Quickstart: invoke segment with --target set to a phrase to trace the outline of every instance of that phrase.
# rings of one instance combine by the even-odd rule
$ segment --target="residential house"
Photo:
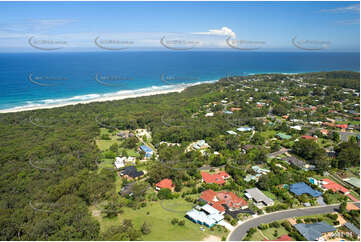
[[[246,132],[254,130],[254,127],[240,127],[236,129],[238,130],[236,131],[242,132]]]
[[[225,191],[217,192],[216,192],[212,190],[205,190],[207,191],[203,191],[200,197],[200,200],[206,202],[210,205],[215,208],[223,214],[225,210],[225,206],[230,210],[244,209],[248,208],[248,203],[243,199],[232,192]]]
[[[116,158],[114,164],[117,170],[118,169],[119,169],[125,166],[125,161],[126,157],[121,157],[123,158],[117,157]]]
[[[322,237],[326,235],[337,230],[334,227],[330,225],[325,222],[317,222],[319,223],[306,224],[302,223],[296,224],[294,226],[298,231],[304,237],[309,241],[315,241],[324,240]]]
[[[282,133],[277,133],[276,136],[283,140],[288,140],[292,138],[292,136]]]
[[[348,222],[343,225],[352,232],[353,237],[360,239],[360,229],[353,224]]]
[[[323,122],[319,121],[310,121],[309,123],[312,125],[322,125]]]
[[[302,130],[302,127],[299,125],[295,125],[297,126],[290,126],[291,129],[294,129],[300,131]]]
[[[117,170],[118,169],[119,169],[123,167],[128,163],[135,164],[136,158],[134,157],[116,157],[116,159],[114,163],[114,164]]]
[[[311,170],[315,169],[315,166],[314,165],[310,165],[303,161],[293,156],[288,157],[282,158],[285,160],[295,166],[304,170]]]
[[[193,148],[198,150],[199,149],[204,149],[209,147],[209,145],[204,141],[206,140],[201,140],[197,141],[197,142],[193,144]]]
[[[266,174],[270,172],[270,170],[261,168],[258,166],[252,166],[252,168],[256,173],[265,175]]]
[[[303,139],[310,140],[317,140],[317,137],[315,137],[308,135],[304,135],[300,137]]]
[[[145,153],[145,157],[148,158],[150,158],[153,154],[153,150],[149,147],[146,145],[142,145],[141,147],[140,145],[140,150],[144,152]]]
[[[352,178],[347,178],[342,180],[349,184],[353,186],[353,187],[360,188],[360,179],[355,177],[350,177]]]
[[[322,181],[321,186],[326,190],[332,190],[334,192],[340,192],[346,195],[350,193],[350,191],[341,185],[327,178],[320,180]]]
[[[120,131],[117,133],[117,137],[118,136],[124,139],[131,137],[134,137],[135,135],[129,131],[125,130],[127,131]]]
[[[226,179],[230,178],[230,175],[224,171],[221,171],[221,172],[213,174],[212,174],[205,172],[201,172],[202,179],[202,183],[203,182],[210,184],[214,183],[217,184],[221,185],[224,184]]]
[[[233,135],[237,135],[237,133],[231,130],[225,132],[228,132],[226,133]]]
[[[334,126],[342,129],[347,129],[348,128],[348,124],[337,124]]]
[[[186,217],[188,218],[195,223],[196,223],[207,226],[208,228],[212,227],[224,219],[224,217],[219,211],[208,204],[207,204],[203,206],[198,208],[199,207],[194,208],[186,213]]]
[[[245,195],[248,199],[252,199],[255,202],[257,207],[270,206],[274,205],[274,201],[270,198],[268,197],[262,192],[257,188],[250,188],[252,189],[248,189],[245,191]]]
[[[171,179],[164,179],[162,180],[155,185],[156,189],[157,190],[159,191],[161,189],[168,189],[173,192],[174,192],[175,187]]]
[[[137,179],[139,177],[144,175],[144,172],[142,171],[137,171],[137,168],[134,166],[127,166],[129,167],[125,167],[122,171],[121,170],[119,174],[124,177],[128,179]]]
[[[298,196],[302,195],[303,194],[308,194],[313,197],[318,197],[322,195],[323,194],[319,191],[312,189],[310,186],[303,182],[298,182],[300,183],[291,184],[290,187],[290,191]]]
[[[249,182],[253,180],[257,182],[258,182],[259,178],[263,175],[262,174],[250,175],[252,174],[247,174],[245,178],[243,179],[247,182]]]

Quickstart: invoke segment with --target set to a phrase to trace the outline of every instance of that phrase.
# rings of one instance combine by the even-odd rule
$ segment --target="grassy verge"
[[[163,204],[164,207],[177,211],[178,212],[170,212],[162,208],[160,201],[154,202],[148,202],[146,207],[136,210],[129,208],[123,208],[124,212],[116,217],[111,219],[107,218],[103,218],[100,216],[96,216],[96,217],[100,223],[102,232],[106,231],[110,226],[119,224],[125,219],[131,219],[136,227],[140,228],[144,222],[151,224],[151,233],[147,235],[144,235],[142,239],[147,241],[182,240],[189,240],[193,241],[198,240],[198,241],[203,239],[209,235],[213,235],[219,237],[226,236],[227,233],[216,231],[212,231],[204,226],[194,223],[184,217],[186,212],[191,209],[194,205],[185,201],[180,198],[172,200],[166,201]],[[185,226],[176,225],[172,225],[171,220],[176,217],[179,220],[185,220]],[[200,227],[205,228],[205,231],[201,231]]]

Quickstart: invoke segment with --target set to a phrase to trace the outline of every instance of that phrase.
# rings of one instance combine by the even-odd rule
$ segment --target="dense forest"
[[[209,119],[201,115],[191,118],[203,106],[238,94],[226,90],[227,86],[242,81],[243,77],[225,78],[215,84],[204,84],[188,88],[180,93],[175,93],[108,102],[101,102],[56,108],[4,114],[0,114],[0,165],[1,169],[0,180],[0,240],[131,240],[140,238],[139,231],[131,226],[131,221],[126,221],[118,227],[101,234],[99,224],[91,215],[87,208],[98,200],[109,196],[109,191],[114,190],[114,173],[106,169],[97,172],[96,162],[99,152],[94,138],[100,135],[100,127],[134,130],[138,128],[146,128],[152,132],[154,146],[163,140],[183,144],[195,140],[206,139],[216,151],[233,150],[241,141],[234,138],[221,139],[217,138],[219,134],[238,125],[251,125],[262,131],[262,123],[254,118],[265,116],[269,111],[268,107],[257,108],[251,105],[243,105],[242,110],[230,118],[226,114]],[[328,84],[336,87],[359,88],[359,73],[345,72],[332,72],[330,73],[315,73],[302,75],[313,83]],[[265,91],[255,93],[250,91],[235,102],[235,106],[245,102],[251,96],[272,100],[276,105],[275,112],[282,114],[290,107],[280,102],[280,96],[267,90],[277,87],[280,80],[285,79],[284,75],[273,75],[271,79],[254,85]],[[158,177],[162,177],[162,172],[174,173],[173,178],[182,176],[179,171],[160,167],[159,162],[155,162],[150,172],[151,183],[156,182]],[[269,188],[276,179],[287,180],[292,176],[294,180],[303,180],[296,174],[279,174],[275,172],[260,182],[262,187]],[[203,158],[194,154],[176,157],[177,160],[192,161],[188,168],[189,173],[197,173],[192,168],[200,167],[203,163]],[[172,149],[161,149],[160,158],[166,160],[176,159]],[[253,156],[254,161],[261,160],[265,153],[260,149],[255,149]],[[255,136],[251,141],[253,145],[263,146],[262,137]],[[301,90],[291,81],[288,86],[295,95]],[[230,174],[245,175],[245,171],[229,168]],[[226,161],[214,158],[212,165],[223,165]],[[211,107],[212,111],[222,111],[224,107],[217,105]],[[342,159],[346,159],[341,147],[337,152]],[[241,154],[233,160],[243,160]],[[337,94],[328,97],[337,100]],[[286,129],[280,125],[279,130]],[[322,76],[326,79],[317,79]]]

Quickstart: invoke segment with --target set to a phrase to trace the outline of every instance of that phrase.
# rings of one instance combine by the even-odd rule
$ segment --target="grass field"
[[[190,210],[195,205],[185,201],[181,198],[170,200],[163,203],[163,206],[170,209],[175,210],[175,212],[170,212],[162,208],[160,201],[152,202],[148,202],[146,207],[136,210],[129,208],[123,208],[124,212],[116,217],[111,219],[107,218],[103,218],[100,216],[96,216],[96,217],[100,223],[102,232],[111,226],[119,224],[125,219],[131,219],[134,225],[139,229],[144,222],[151,224],[151,233],[143,236],[142,240],[150,241],[159,240],[157,241],[172,240],[189,240],[194,241],[203,239],[209,235],[214,235],[219,237],[226,236],[226,233],[212,231],[204,226],[194,223],[184,217],[186,211]],[[173,226],[170,221],[174,218],[185,220],[185,226],[174,225]],[[205,228],[205,231],[201,231],[200,227]],[[92,210],[97,209],[94,207],[89,208]]]
[[[288,233],[286,229],[282,226],[279,227],[281,228],[270,228],[266,230],[264,230],[262,231],[265,236],[270,240],[274,240],[278,238],[283,235],[287,235]],[[273,235],[275,231],[276,230],[278,231],[278,235],[276,236]]]
[[[249,240],[250,241],[263,241],[266,239],[261,235],[262,234],[258,231],[254,233]]]
[[[275,240],[281,236],[283,235],[287,235],[288,233],[286,229],[282,226],[279,227],[281,228],[269,228],[265,230],[259,230],[258,228],[257,232],[252,235],[250,240],[248,241],[263,241],[265,240],[265,236],[268,240]],[[274,237],[274,233],[276,229],[278,231],[278,235]]]

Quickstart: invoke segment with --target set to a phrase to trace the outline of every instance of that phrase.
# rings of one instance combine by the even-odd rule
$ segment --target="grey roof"
[[[297,230],[309,241],[315,241],[322,236],[323,233],[327,233],[329,232],[336,231],[336,229],[332,226],[324,222],[317,222],[319,223],[305,224],[304,223],[296,224],[294,225]]]
[[[251,194],[252,199],[254,199],[257,203],[259,202],[263,202],[267,205],[271,205],[273,202],[273,200],[268,197],[262,192],[257,188],[250,188],[252,189],[247,189],[246,191],[250,196]]]
[[[353,224],[348,222],[343,225],[346,227],[354,233],[359,236],[360,234],[360,232],[359,228],[358,228]]]
[[[348,179],[343,180],[346,182],[356,187],[360,188],[360,179],[355,177],[352,177]]]
[[[317,201],[319,205],[326,205],[326,202],[325,204],[324,200],[322,196],[318,196],[320,197],[317,197]]]
[[[300,168],[302,168],[306,166],[306,163],[303,161],[293,156],[289,157],[282,158],[285,160]]]

